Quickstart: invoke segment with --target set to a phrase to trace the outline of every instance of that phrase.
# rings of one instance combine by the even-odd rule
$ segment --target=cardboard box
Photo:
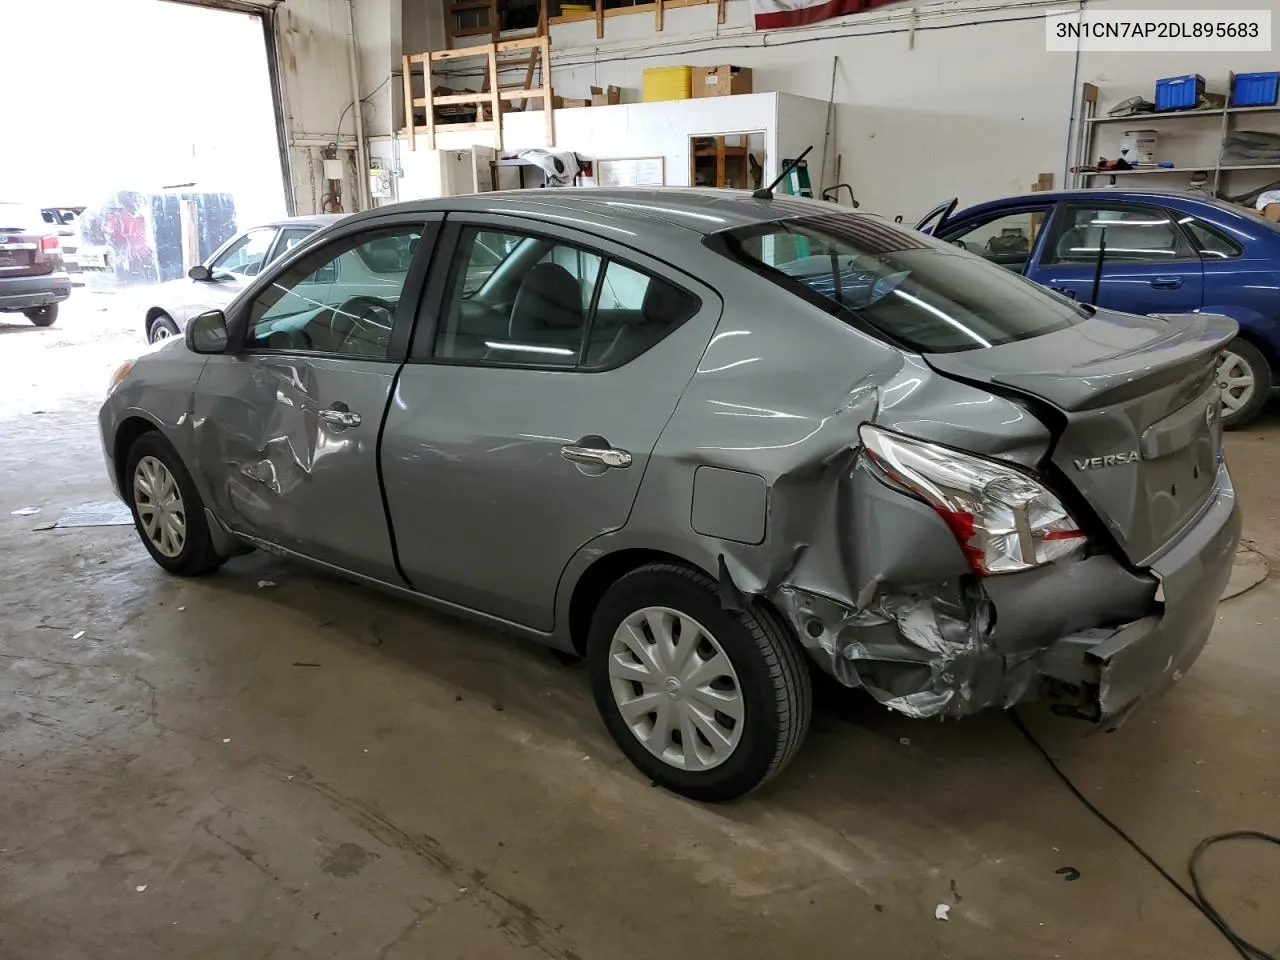
[[[692,94],[694,98],[734,95],[752,92],[752,73],[750,69],[727,65],[720,65],[712,67],[693,67]]]
[[[591,100],[583,98],[564,98],[562,103],[563,107],[568,108],[588,107],[592,105]]]
[[[610,85],[603,89],[596,86],[591,86],[591,106],[598,106],[615,105],[620,104],[620,88],[614,85]]]

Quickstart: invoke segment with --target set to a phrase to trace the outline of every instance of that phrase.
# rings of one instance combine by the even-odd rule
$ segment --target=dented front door
[[[199,467],[204,474],[219,517],[236,532],[363,575],[393,582],[399,581],[378,476],[377,451],[379,432],[416,304],[416,284],[408,282],[424,228],[420,222],[348,235],[331,241],[282,270],[251,301],[238,303],[231,325],[235,352],[210,358],[199,381],[193,408]],[[367,281],[370,272],[380,280],[377,296],[364,284],[357,290],[336,279],[318,296],[315,276],[359,275]]]

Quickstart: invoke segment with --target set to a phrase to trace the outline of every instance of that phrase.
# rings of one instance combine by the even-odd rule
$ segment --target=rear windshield
[[[943,242],[865,215],[830,215],[756,224],[710,235],[708,246],[841,319],[915,353],[941,353],[976,349],[1044,335],[1078,323],[1090,313],[1065,298],[1056,296],[1017,274]]]

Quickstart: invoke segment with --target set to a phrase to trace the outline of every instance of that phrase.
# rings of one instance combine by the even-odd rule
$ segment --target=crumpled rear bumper
[[[967,568],[951,534],[930,510],[865,475],[855,475],[855,501],[874,502],[873,517],[899,533],[903,549],[894,566],[882,564],[863,588],[833,590],[833,579],[816,589],[797,566],[794,579],[780,585],[771,597],[818,665],[846,686],[863,688],[884,705],[915,717],[960,717],[993,706],[1010,706],[1049,694],[1067,701],[1061,708],[1113,728],[1137,706],[1157,697],[1184,674],[1203,648],[1215,621],[1218,600],[1230,574],[1242,524],[1229,476],[1222,465],[1214,491],[1196,520],[1146,569],[1134,571],[1106,554],[1050,565],[1030,571],[982,580],[959,573]]]
[[[1229,579],[1243,523],[1226,466],[1220,468],[1215,490],[1198,520],[1153,563],[1150,569],[1159,578],[1163,596],[1163,611],[1128,624],[1101,638],[1092,633],[1064,637],[1048,651],[1044,666],[1046,675],[1072,683],[1083,681],[1096,698],[1100,723],[1112,730],[1135,709],[1161,695],[1179,680],[1200,654],[1214,626],[1219,599]]]

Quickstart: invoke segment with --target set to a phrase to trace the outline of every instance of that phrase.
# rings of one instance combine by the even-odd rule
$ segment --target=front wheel
[[[1244,425],[1260,413],[1268,400],[1272,389],[1272,371],[1266,358],[1252,343],[1238,337],[1227,348],[1217,370],[1217,381],[1221,392],[1223,415],[1223,426],[1228,429]]]
[[[56,321],[59,310],[59,306],[56,302],[41,307],[32,309],[25,311],[25,314],[32,324],[39,327],[47,327],[52,325]]]
[[[152,322],[148,331],[148,342],[153,344],[179,335],[180,331],[172,318],[165,314],[159,314]]]
[[[800,647],[774,612],[761,606],[737,613],[723,609],[713,580],[704,574],[673,564],[653,564],[628,573],[608,589],[594,614],[587,648],[594,699],[610,734],[631,762],[655,783],[694,800],[718,802],[740,798],[770,779],[793,758],[805,736],[811,712],[810,678]]]
[[[125,493],[133,514],[136,529],[149,553],[160,566],[172,573],[185,576],[198,576],[214,572],[224,561],[214,547],[201,499],[192,479],[171,444],[159,432],[151,431],[140,436],[129,449],[126,460]]]

